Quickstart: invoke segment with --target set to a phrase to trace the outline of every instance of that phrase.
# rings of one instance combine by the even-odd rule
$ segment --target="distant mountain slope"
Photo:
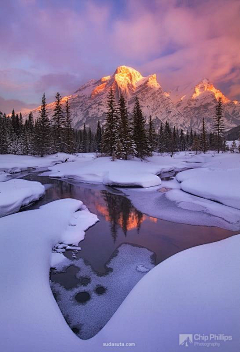
[[[226,130],[227,130],[240,124],[240,103],[236,101],[230,101],[220,90],[216,89],[213,85],[208,79],[205,79],[189,91],[191,92],[187,94],[182,96],[180,100],[176,103],[176,107],[187,120],[188,122],[189,128],[193,128],[195,130],[201,130],[202,119],[204,116],[206,124],[208,130],[212,130],[213,117],[215,116],[216,104],[217,100],[221,97],[223,102],[224,124]]]
[[[225,135],[226,139],[231,141],[236,140],[238,140],[240,137],[240,125],[238,126],[233,128],[226,132]]]
[[[162,88],[158,82],[155,74],[145,77],[139,72],[133,68],[125,66],[119,66],[113,74],[102,78],[98,80],[91,80],[79,88],[74,94],[62,98],[63,103],[68,99],[71,107],[73,122],[73,126],[78,129],[82,128],[84,123],[95,130],[98,120],[104,124],[107,101],[107,97],[111,87],[114,91],[117,101],[122,92],[128,102],[128,106],[130,114],[132,113],[135,99],[138,96],[144,114],[148,122],[150,114],[151,115],[157,128],[161,122],[169,121],[170,124],[186,131],[188,129],[200,130],[202,122],[202,118],[205,117],[207,129],[211,131],[213,117],[215,114],[215,108],[217,100],[221,95],[224,103],[225,126],[227,130],[240,124],[240,106],[239,102],[232,102],[227,98],[206,79],[194,87],[186,89],[187,93],[181,96],[181,90],[178,90],[172,100],[171,93],[166,93]],[[54,102],[47,105],[50,116],[53,114]],[[39,107],[33,110],[34,117],[37,117],[39,113]],[[176,96],[181,98],[176,101]]]

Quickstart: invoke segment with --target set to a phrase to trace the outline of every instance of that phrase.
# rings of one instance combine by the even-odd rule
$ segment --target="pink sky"
[[[90,79],[112,74],[118,65],[127,65],[136,68],[145,76],[156,72],[160,83],[167,92],[179,85],[194,85],[204,77],[208,78],[231,99],[240,99],[240,0],[234,0],[128,0],[94,0],[83,1],[71,0],[10,0],[2,2],[0,14],[0,109],[9,112],[16,105],[25,107],[29,104],[39,104],[42,93],[46,92],[49,102],[58,90],[62,95],[70,94],[86,81]]]

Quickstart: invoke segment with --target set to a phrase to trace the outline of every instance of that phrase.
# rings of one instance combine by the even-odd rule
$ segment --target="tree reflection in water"
[[[143,214],[135,209],[132,205],[130,201],[126,197],[110,193],[104,190],[102,192],[103,198],[106,204],[107,210],[107,214],[109,218],[108,220],[110,224],[111,233],[114,241],[115,242],[117,238],[117,233],[119,228],[121,227],[126,237],[128,231],[133,228],[137,228],[138,233],[140,232],[141,224],[143,220]]]

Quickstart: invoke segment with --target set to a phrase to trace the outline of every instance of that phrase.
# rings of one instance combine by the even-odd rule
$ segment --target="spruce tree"
[[[159,153],[163,153],[164,151],[164,135],[163,126],[162,121],[159,129],[158,140],[158,151]]]
[[[179,147],[180,151],[185,151],[186,149],[186,139],[182,129],[181,129],[180,133],[179,142]]]
[[[83,132],[82,145],[82,151],[83,153],[87,153],[88,149],[88,136],[85,123],[84,124]]]
[[[121,149],[121,154],[123,159],[127,160],[130,156],[134,154],[134,143],[132,138],[131,131],[128,118],[128,113],[125,99],[124,99],[123,95],[121,95],[119,101],[118,109],[119,117],[119,122],[120,126],[119,133],[119,139],[117,147],[117,149]]]
[[[136,146],[136,156],[141,159],[145,157],[150,155],[148,140],[145,128],[145,120],[143,116],[139,101],[137,97],[136,98],[133,113],[133,136],[134,142]]]
[[[70,154],[74,152],[74,132],[72,126],[71,127],[72,123],[70,108],[68,98],[66,101],[65,121],[64,136],[65,152]]]
[[[171,157],[173,156],[174,152],[178,151],[177,150],[177,134],[175,126],[174,125],[173,131],[171,137],[170,149],[171,153]]]
[[[149,150],[150,154],[152,154],[156,147],[156,135],[155,130],[152,119],[151,114],[149,120],[148,138],[149,146]]]
[[[214,131],[216,134],[216,147],[219,154],[220,151],[222,142],[222,138],[224,129],[223,116],[223,107],[222,98],[220,97],[217,103],[216,108],[216,115],[214,119]]]
[[[194,132],[193,141],[192,150],[194,150],[197,155],[200,149],[200,143],[198,135],[195,133]]]
[[[92,152],[93,150],[93,134],[91,129],[89,126],[88,133],[88,152]]]
[[[190,139],[189,132],[187,129],[186,140],[186,150],[189,150],[190,144]]]
[[[165,122],[164,135],[164,151],[166,152],[170,152],[171,150],[172,136],[172,132],[170,127],[168,121]]]
[[[0,153],[3,154],[7,154],[8,150],[7,137],[7,130],[6,115],[3,115],[0,111]]]
[[[96,135],[95,139],[96,147],[96,152],[99,152],[100,154],[101,150],[102,134],[102,131],[101,126],[99,121],[98,120]]]
[[[101,146],[102,152],[112,157],[112,160],[114,160],[116,156],[116,148],[118,143],[119,135],[119,119],[117,113],[116,106],[113,89],[111,88],[108,96],[107,105],[106,121],[105,126],[104,132],[102,140],[102,144]]]
[[[194,137],[192,127],[190,131],[189,141],[189,145],[190,149],[192,148],[194,140]]]
[[[205,120],[203,117],[202,122],[202,128],[200,140],[201,144],[201,150],[204,152],[202,153],[206,153],[207,149],[207,136],[205,124]]]
[[[63,131],[64,123],[65,121],[61,103],[61,96],[59,92],[57,92],[56,97],[53,117],[52,122],[53,120],[53,128],[54,144],[55,152],[59,152],[64,151],[63,136]]]
[[[38,154],[42,157],[45,155],[50,154],[50,132],[51,134],[50,127],[50,123],[47,112],[46,105],[46,99],[45,92],[42,97],[41,109],[40,110],[40,115],[38,119],[37,129],[38,129],[37,133],[36,138],[39,139],[38,146]]]

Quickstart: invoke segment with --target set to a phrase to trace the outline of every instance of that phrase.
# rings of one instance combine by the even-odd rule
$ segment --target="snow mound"
[[[239,185],[240,175],[240,168],[234,169],[218,169],[202,168],[200,169],[196,169],[184,171],[179,173],[176,178],[181,184],[181,189],[186,192],[204,198],[216,201],[231,207],[235,208],[240,209],[240,189]]]
[[[240,230],[240,210],[206,199],[195,196],[178,189],[180,185],[175,179],[171,181],[162,181],[162,185],[165,189],[159,187],[146,189],[124,189],[125,194],[136,208],[143,213],[156,218],[183,224],[210,226],[214,226],[235,231]],[[168,189],[168,185],[172,188],[173,189]]]
[[[8,173],[4,172],[0,172],[0,182],[5,181],[8,179],[9,175]]]
[[[138,352],[157,352],[160,346],[162,351],[182,351],[178,341],[180,333],[206,334],[222,334],[233,337],[231,341],[220,341],[219,352],[234,352],[239,350],[240,342],[239,332],[240,326],[240,280],[239,276],[240,264],[239,248],[240,244],[240,235],[215,243],[196,247],[182,252],[161,263],[143,277],[133,289],[108,323],[96,336],[88,341],[82,341],[73,334],[64,319],[54,299],[49,286],[49,271],[52,246],[62,239],[62,234],[71,224],[75,214],[82,208],[82,203],[76,200],[66,199],[53,202],[36,210],[19,213],[0,219],[0,255],[1,259],[0,274],[0,334],[1,338],[0,343],[1,350],[5,352],[24,352],[28,351],[41,352],[64,351],[79,352],[93,352],[102,351],[103,343],[134,342]],[[127,352],[130,347],[124,347],[120,349]]]
[[[239,249],[240,243],[240,235],[222,241],[189,249],[170,258],[157,266],[146,275],[142,279],[134,288],[109,322],[97,336],[99,340],[102,336],[111,342],[128,341],[135,342],[138,352],[154,352],[159,351],[159,345],[161,351],[182,351],[182,346],[179,346],[179,334],[184,333],[197,334],[209,336],[211,334],[232,336],[231,340],[216,339],[206,341],[219,343],[217,350],[223,352],[235,352],[239,350],[240,342],[239,332],[240,326],[239,316],[240,312],[240,281],[239,277],[240,263]],[[205,346],[204,351],[210,349]],[[203,340],[197,342],[207,342]],[[196,346],[190,350],[195,350]]]
[[[71,331],[67,325],[60,311],[49,287],[49,272],[52,248],[55,244],[69,236],[69,243],[77,238],[67,231],[74,223],[81,234],[85,228],[94,222],[90,220],[90,215],[80,201],[72,199],[63,199],[43,206],[36,210],[27,211],[0,218],[0,254],[1,258],[0,275],[0,309],[1,313],[0,322],[0,350],[6,352],[17,351],[21,352],[32,351],[38,352],[57,351],[70,351],[75,347],[76,352],[81,349],[82,343]],[[79,218],[81,211],[85,212],[83,218]]]
[[[130,173],[132,174],[124,174],[124,175],[111,172],[112,173],[108,172],[103,178],[103,184],[111,186],[128,187],[141,187],[145,188],[150,187],[157,186],[161,184],[161,181],[159,177],[155,175],[146,173],[138,174]]]
[[[46,168],[57,163],[70,162],[82,157],[81,154],[75,156],[70,154],[62,153],[58,153],[56,154],[50,155],[43,157],[32,156],[26,155],[16,155],[8,154],[0,155],[0,170],[7,172],[11,174],[38,168]]]
[[[152,187],[161,184],[161,180],[157,175],[162,174],[160,173],[174,170],[178,171],[186,168],[186,163],[180,159],[175,159],[168,156],[154,156],[142,161],[138,159],[130,160],[119,160],[111,161],[111,158],[107,157],[103,157],[84,161],[78,159],[74,162],[70,163],[65,163],[49,167],[50,171],[49,175],[53,177],[59,177],[75,179],[82,182],[95,183],[103,183],[107,185],[134,187]]]
[[[44,195],[45,191],[44,187],[41,183],[33,181],[29,181],[20,179],[11,180],[4,182],[0,182],[0,217],[2,217],[19,211],[21,207],[26,206],[37,200]]]
[[[240,228],[240,211],[237,209],[231,208],[227,206],[205,199],[200,198],[184,192],[180,190],[172,190],[166,193],[166,198],[177,203],[178,207],[182,209],[198,212],[202,212],[221,219],[226,221]]]

